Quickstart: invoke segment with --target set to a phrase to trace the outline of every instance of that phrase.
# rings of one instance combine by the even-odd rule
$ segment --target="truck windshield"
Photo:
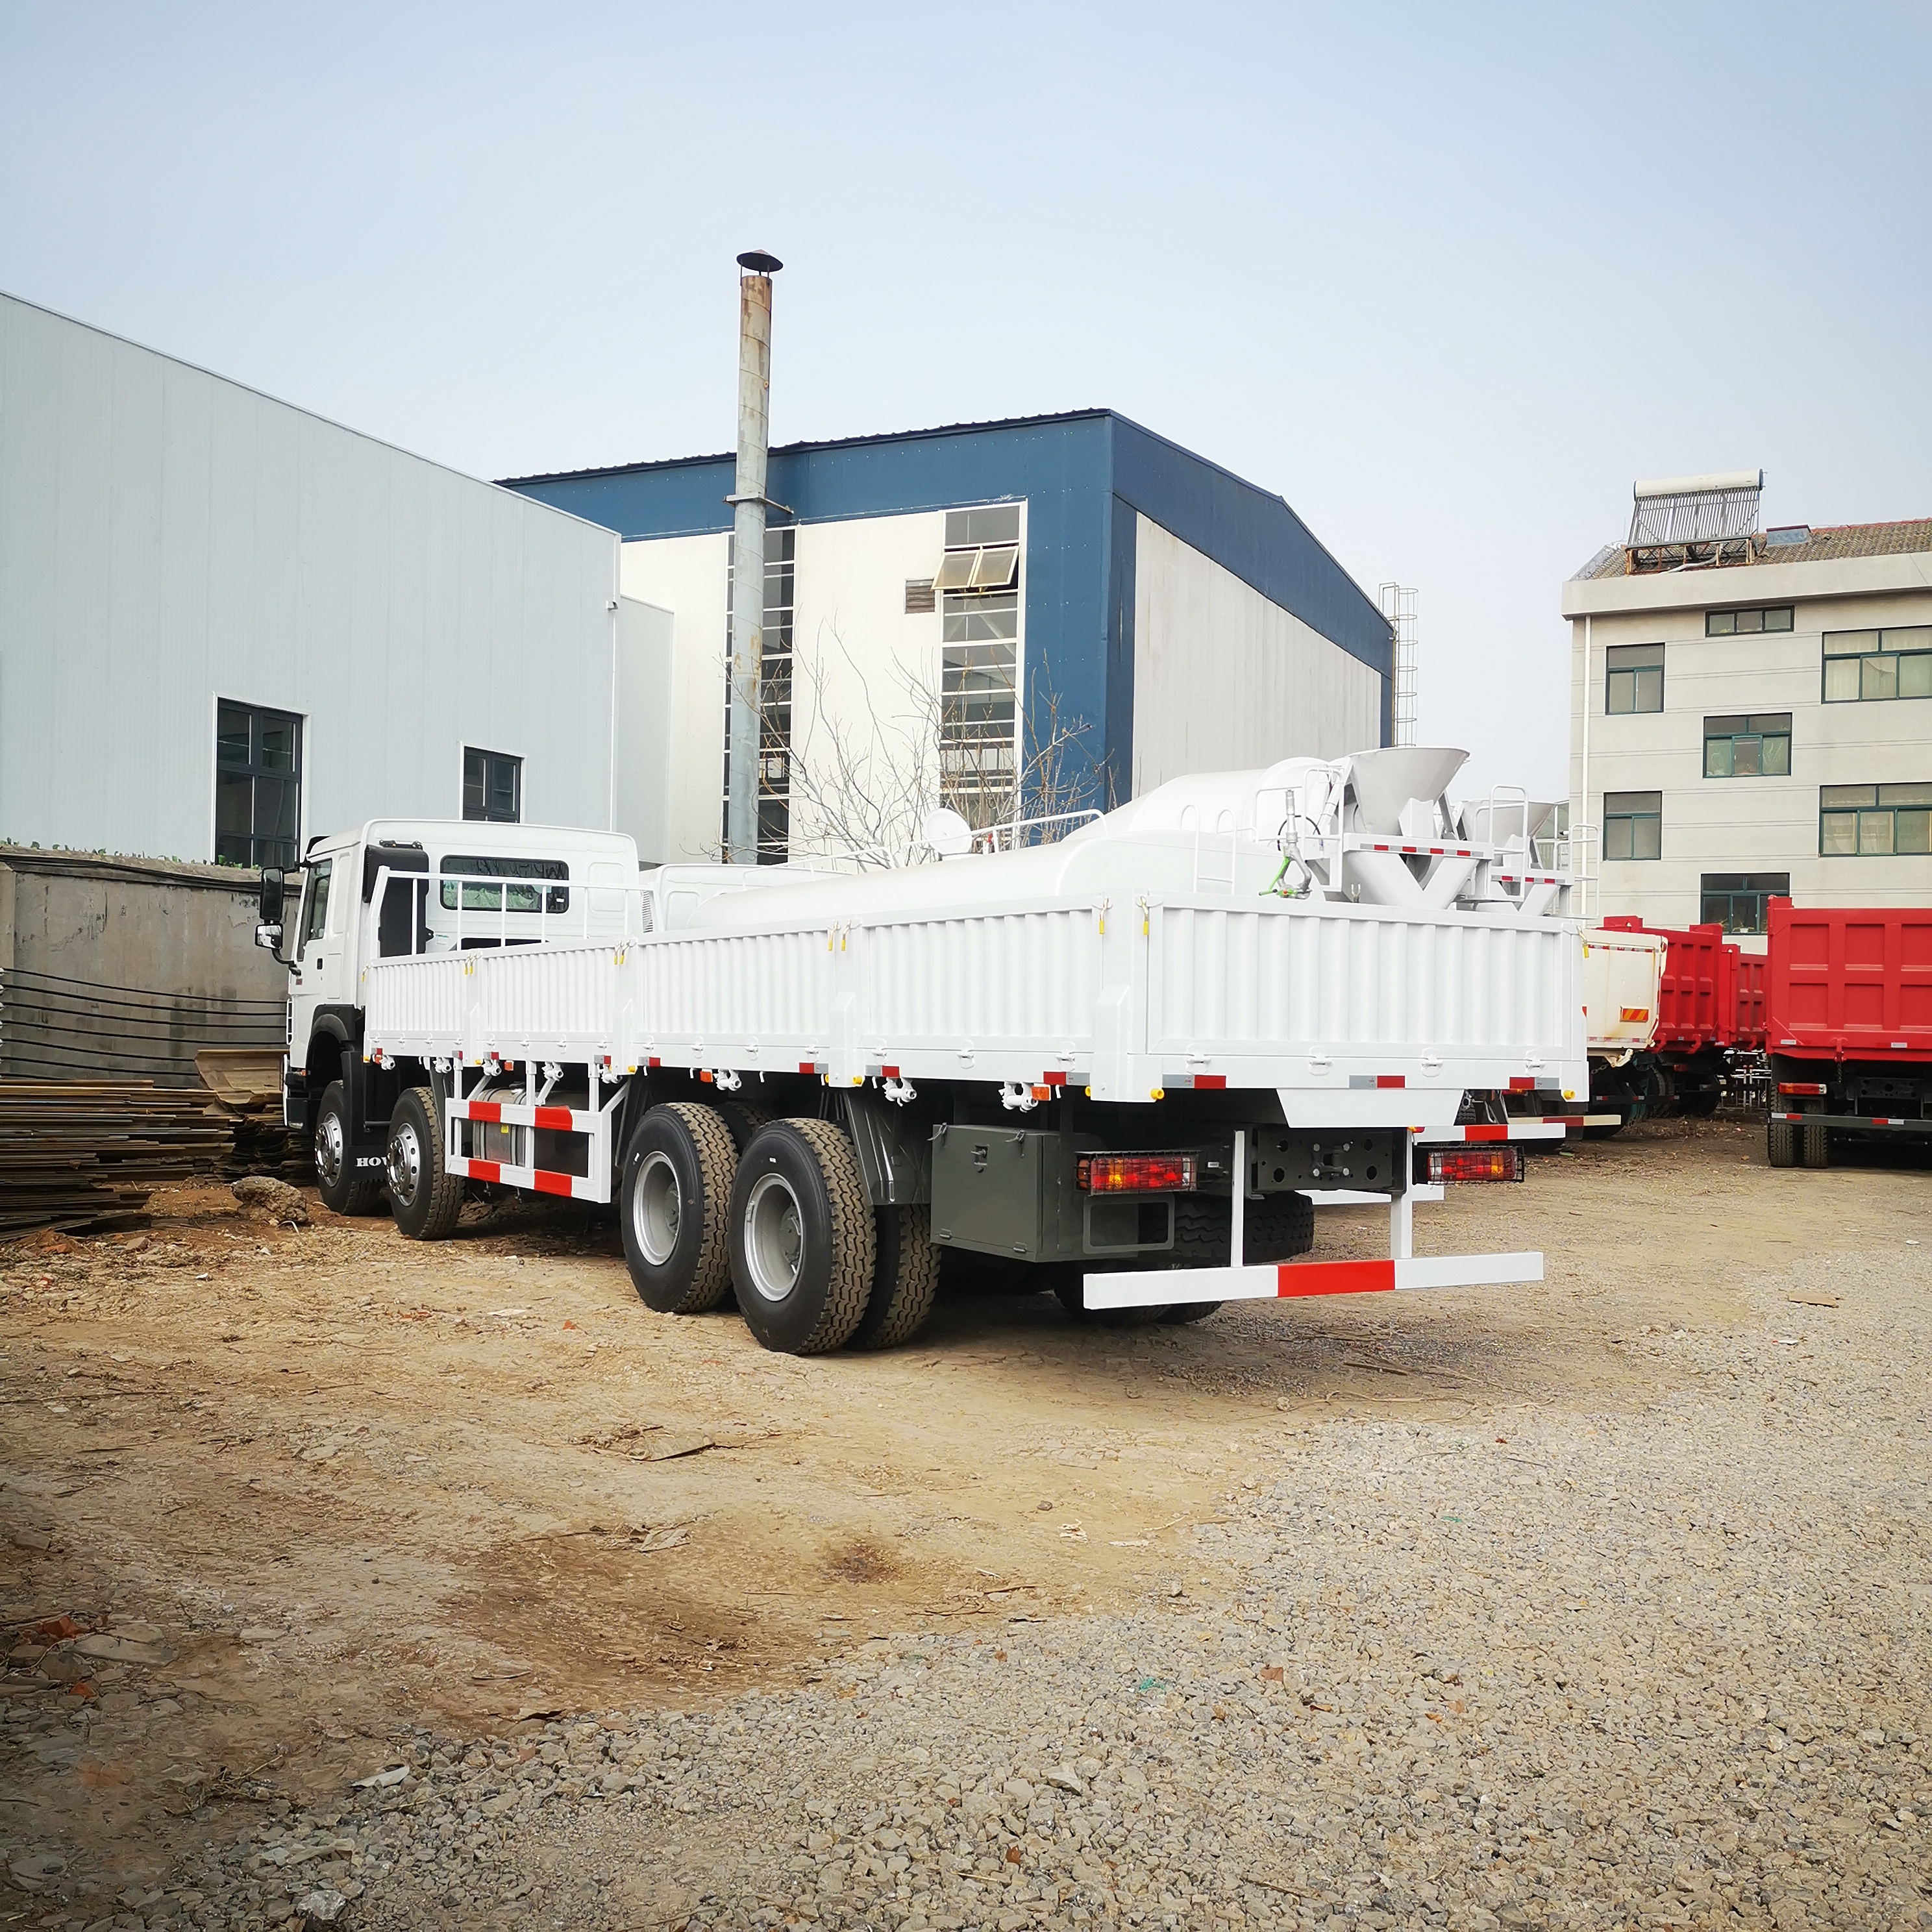
[[[554,915],[568,910],[570,892],[566,886],[487,883],[490,880],[559,880],[569,878],[568,862],[549,859],[456,854],[444,857],[440,867],[440,900],[444,909],[458,910],[459,892],[461,909],[532,914],[542,910]]]

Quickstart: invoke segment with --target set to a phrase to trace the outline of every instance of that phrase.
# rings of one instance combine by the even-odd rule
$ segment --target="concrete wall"
[[[522,754],[526,820],[604,828],[612,808],[610,730],[618,555],[616,536],[526,496],[478,482],[119,338],[0,295],[0,838],[197,860],[214,857],[215,704],[221,697],[290,711],[306,720],[302,833],[338,830],[379,814],[460,817],[464,746]]]
[[[1136,530],[1132,792],[1137,796],[1171,778],[1196,772],[1259,766],[1290,755],[1338,756],[1381,742],[1383,697],[1381,674],[1143,514]]]
[[[1932,699],[1825,704],[1821,696],[1823,639],[1831,632],[1932,624],[1932,585],[1924,585],[1927,558],[1894,557],[1799,566],[1749,566],[1565,586],[1571,616],[1570,791],[1573,820],[1594,826],[1592,908],[1678,926],[1699,918],[1703,874],[1789,872],[1794,898],[1812,906],[1932,904],[1932,856],[1820,856],[1819,794],[1821,786],[1932,782]],[[1703,776],[1703,721],[1712,716],[1789,712],[1792,721],[1790,776],[1710,778]],[[1604,793],[1653,790],[1662,792],[1662,859],[1605,862],[1601,857]],[[1606,708],[1606,651],[1617,645],[1659,644],[1666,648],[1663,712],[1610,716]],[[1707,638],[1705,611],[1791,602],[1792,632]]]
[[[240,870],[0,847],[0,1068],[8,1077],[70,1078],[115,1074],[151,1078],[162,1084],[194,1084],[194,1053],[208,1046],[280,1046],[285,1034],[286,970],[253,944],[259,886],[256,874]]]

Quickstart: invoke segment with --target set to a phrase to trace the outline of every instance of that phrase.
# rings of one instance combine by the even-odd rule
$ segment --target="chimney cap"
[[[766,251],[754,250],[740,254],[736,259],[741,268],[754,273],[768,275],[781,270],[784,264],[777,258]]]

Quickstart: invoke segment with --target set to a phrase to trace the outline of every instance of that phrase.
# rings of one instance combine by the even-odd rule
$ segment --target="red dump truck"
[[[1753,1052],[1762,1047],[1761,962],[1746,956],[1715,922],[1673,929],[1647,927],[1638,916],[1617,916],[1601,922],[1606,931],[1653,933],[1667,941],[1659,990],[1658,1023],[1650,1047],[1622,1066],[1593,1064],[1592,1105],[1616,1108],[1628,1120],[1674,1113],[1707,1116],[1714,1112],[1721,1097],[1732,1052]]]
[[[1825,1167],[1835,1138],[1926,1139],[1932,1136],[1932,908],[1798,908],[1786,898],[1770,901],[1764,1008],[1773,1093],[1768,1126],[1768,1156],[1772,1166]]]

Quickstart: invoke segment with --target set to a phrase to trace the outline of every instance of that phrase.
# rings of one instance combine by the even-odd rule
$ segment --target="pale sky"
[[[772,419],[776,442],[1108,405],[1287,498],[1369,594],[1390,577],[1420,588],[1421,738],[1477,754],[1463,789],[1509,780],[1547,795],[1563,784],[1567,662],[1561,583],[1627,524],[1634,478],[1762,466],[1768,522],[1834,523],[1932,515],[1932,8],[1322,7],[331,8],[0,4],[0,286],[483,477],[724,450],[733,441],[737,251],[777,253]]]

